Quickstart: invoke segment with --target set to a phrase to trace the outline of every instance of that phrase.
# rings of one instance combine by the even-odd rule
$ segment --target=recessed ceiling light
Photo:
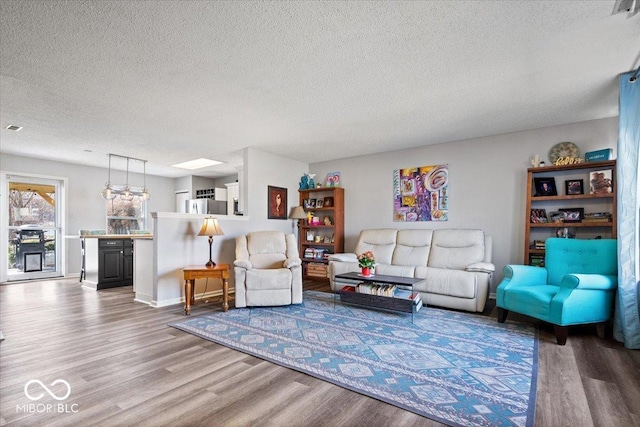
[[[216,165],[223,163],[223,162],[202,158],[198,159],[181,163],[172,165],[174,167],[186,169],[193,170]]]
[[[13,125],[9,125],[5,128],[9,130],[18,131],[20,130],[24,127]]]

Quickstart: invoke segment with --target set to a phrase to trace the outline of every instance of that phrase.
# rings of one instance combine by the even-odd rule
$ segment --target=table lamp
[[[197,236],[208,236],[209,248],[209,260],[206,264],[207,267],[212,267],[216,265],[212,258],[212,244],[214,235],[225,235],[219,226],[217,218],[211,217],[206,217],[202,226]]]
[[[289,220],[290,219],[298,220],[298,229],[300,226],[300,220],[304,219],[307,217],[305,212],[302,206],[297,206],[293,208],[289,216]]]

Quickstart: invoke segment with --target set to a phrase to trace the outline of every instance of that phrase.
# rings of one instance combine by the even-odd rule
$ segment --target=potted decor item
[[[357,256],[358,258],[359,266],[361,269],[362,276],[371,276],[372,274],[371,270],[375,266],[375,262],[374,255],[371,251],[367,251]]]

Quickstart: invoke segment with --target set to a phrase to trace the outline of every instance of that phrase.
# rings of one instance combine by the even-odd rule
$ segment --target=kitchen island
[[[144,269],[151,269],[138,259],[144,254],[144,246],[140,242],[153,240],[153,236],[149,234],[127,235],[120,235],[92,234],[90,235],[81,235],[83,258],[82,262],[81,281],[84,287],[96,290],[125,286],[134,286],[135,292],[136,283],[141,281],[135,279],[146,276]],[[137,254],[140,245],[141,253]]]

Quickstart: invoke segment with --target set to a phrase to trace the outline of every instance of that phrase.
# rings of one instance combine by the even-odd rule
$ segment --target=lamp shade
[[[289,217],[289,219],[305,219],[307,216],[302,206],[297,206],[293,208]]]
[[[197,236],[205,236],[224,235],[218,222],[217,218],[211,217],[204,218],[204,222]]]

